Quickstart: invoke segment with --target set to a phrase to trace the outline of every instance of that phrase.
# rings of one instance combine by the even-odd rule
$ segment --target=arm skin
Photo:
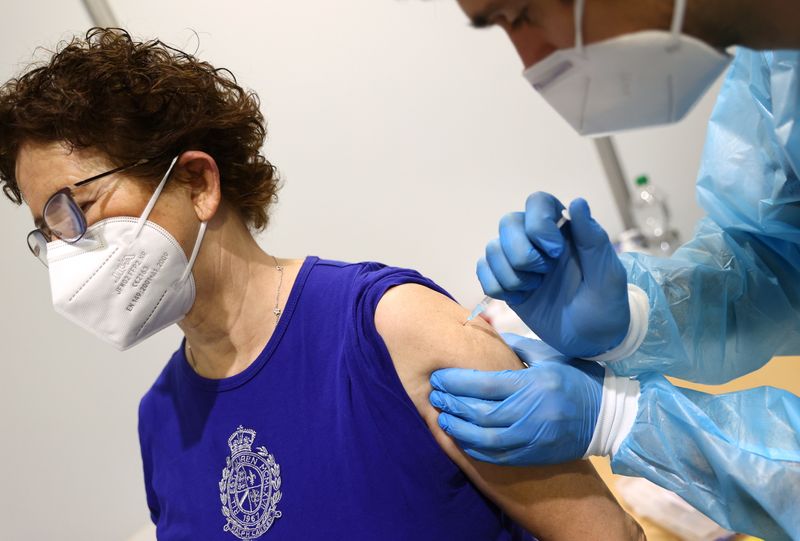
[[[429,383],[430,374],[437,369],[454,367],[487,370],[523,369],[522,363],[488,324],[479,318],[464,326],[468,311],[443,295],[420,285],[406,284],[391,288],[379,302],[375,317],[376,327],[386,344],[405,389],[443,450],[482,492],[512,518],[543,541],[586,539],[645,539],[637,523],[623,511],[589,462],[583,461],[548,467],[516,467],[498,466],[474,460],[462,452],[454,441],[440,429],[437,422],[438,412],[427,400],[431,390]]]

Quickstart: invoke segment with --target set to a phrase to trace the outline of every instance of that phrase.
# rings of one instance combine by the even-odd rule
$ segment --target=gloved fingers
[[[441,429],[456,440],[463,447],[468,447],[480,450],[506,450],[515,448],[526,444],[525,431],[512,431],[506,428],[484,428],[454,416],[444,413],[439,413],[438,422]]]
[[[476,272],[479,281],[485,294],[495,299],[502,300],[513,306],[524,302],[530,294],[529,292],[513,292],[504,290],[485,257],[478,261]]]
[[[511,333],[501,333],[501,336],[505,342],[517,355],[523,362],[529,366],[537,362],[554,360],[563,361],[568,358],[541,340],[532,339]]]
[[[457,396],[435,390],[430,393],[429,400],[431,404],[442,412],[459,418],[482,427],[509,427],[520,417],[520,413],[514,407],[503,407],[504,402],[467,397]]]
[[[488,262],[484,256],[478,260],[478,264],[475,270],[484,293],[494,299],[504,301],[510,304],[516,304],[523,301],[528,294],[522,293],[511,293],[504,291],[491,269]]]
[[[608,278],[615,273],[620,275],[615,278],[622,278],[622,287],[626,280],[624,276],[624,269],[621,265],[607,234],[600,224],[592,217],[588,204],[584,199],[578,198],[570,203],[571,230],[574,243],[585,283],[590,289],[598,291],[609,287]]]
[[[461,397],[468,397],[489,400],[504,400],[519,390],[527,386],[526,370],[482,371],[472,369],[446,368],[433,372],[430,378],[430,382],[433,388],[440,391]]]
[[[509,293],[518,292],[532,293],[542,283],[543,275],[535,273],[520,271],[515,270],[507,258],[501,246],[499,239],[496,239],[487,244],[485,258],[492,273],[504,291]],[[513,304],[521,302],[528,296],[526,295]]]
[[[533,244],[526,233],[525,226],[525,214],[521,212],[514,212],[505,215],[500,221],[499,236],[501,247],[508,261],[515,270],[529,272],[546,273],[550,271],[553,265]]]
[[[550,194],[543,192],[537,192],[527,197],[524,224],[525,230],[528,237],[532,242],[552,258],[558,258],[563,251],[565,239],[556,224],[560,220],[564,205],[556,198]]]

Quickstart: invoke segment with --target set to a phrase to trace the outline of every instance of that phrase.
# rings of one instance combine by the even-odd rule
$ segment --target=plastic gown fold
[[[609,365],[619,375],[631,375],[652,370],[693,381],[712,384],[723,383],[761,367],[775,355],[800,353],[800,160],[800,77],[799,73],[800,51],[762,53],[739,49],[709,123],[707,138],[697,185],[699,203],[709,216],[698,224],[696,235],[667,260],[639,254],[625,254],[622,258],[628,272],[628,280],[645,290],[650,298],[649,330],[643,344],[632,356]]]
[[[800,515],[797,508],[800,495],[800,398],[780,389],[764,387],[722,395],[712,395],[675,387],[658,374],[641,376],[640,408],[632,430],[612,459],[612,470],[618,474],[642,477],[678,494],[689,503],[727,529],[750,534],[767,540],[800,539]]]
[[[611,461],[614,472],[644,477],[675,492],[723,526],[771,540],[790,537],[800,539],[800,405],[800,399],[790,393],[766,387],[718,396],[677,389],[659,376],[645,373],[655,371],[698,382],[721,383],[757,369],[777,354],[800,354],[800,121],[800,51],[756,52],[739,48],[711,118],[698,184],[698,199],[709,216],[700,223],[693,239],[667,260],[632,253],[623,257],[630,281],[643,289],[650,298],[649,329],[642,345],[632,356],[608,364],[618,375],[642,375],[639,414],[631,432]]]

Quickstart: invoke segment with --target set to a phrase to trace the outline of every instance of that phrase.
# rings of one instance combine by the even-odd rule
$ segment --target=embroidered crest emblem
[[[281,488],[280,466],[263,445],[253,451],[252,446],[255,440],[256,431],[239,426],[227,441],[232,453],[226,461],[219,484],[222,512],[226,519],[226,523],[223,529],[243,540],[251,540],[257,538],[269,530],[275,520],[283,515],[277,509],[277,505],[282,496]]]

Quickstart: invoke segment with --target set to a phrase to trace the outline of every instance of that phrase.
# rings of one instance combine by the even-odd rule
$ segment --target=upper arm
[[[479,318],[464,326],[469,312],[443,295],[421,285],[407,284],[389,289],[376,308],[375,324],[389,351],[402,384],[440,446],[480,490],[517,521],[542,539],[599,538],[600,533],[604,539],[628,538],[622,534],[631,527],[630,521],[588,462],[580,461],[562,465],[542,467],[516,467],[498,466],[474,460],[460,450],[453,440],[438,427],[438,411],[428,402],[430,374],[437,369],[454,367],[487,370],[520,369],[524,366],[488,323]]]

